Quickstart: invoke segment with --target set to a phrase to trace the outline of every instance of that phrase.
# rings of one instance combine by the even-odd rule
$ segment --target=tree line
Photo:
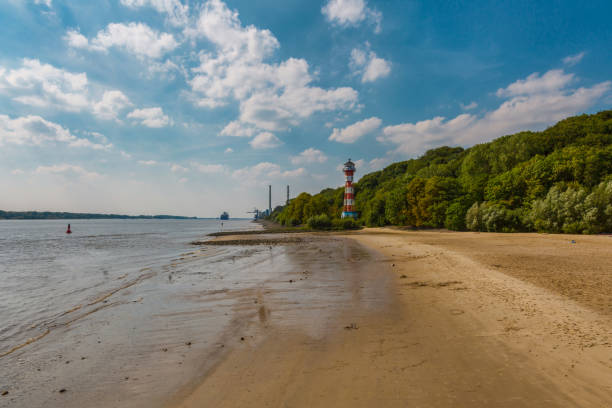
[[[166,215],[139,215],[135,216],[116,214],[77,213],[63,212],[54,212],[44,211],[40,212],[36,211],[4,211],[0,210],[0,219],[195,219],[198,217],[190,217]]]
[[[595,114],[570,117],[541,132],[522,132],[502,137],[467,149],[446,146],[430,150],[418,158],[391,164],[382,170],[367,174],[354,184],[356,208],[360,215],[357,224],[372,226],[394,225],[421,228],[444,228],[455,230],[506,232],[530,231],[564,233],[591,233],[612,232],[612,109]],[[314,195],[302,193],[285,206],[276,208],[270,217],[287,226],[308,225],[323,217],[330,227],[344,228],[343,222],[339,221],[343,204],[343,187],[325,189]]]

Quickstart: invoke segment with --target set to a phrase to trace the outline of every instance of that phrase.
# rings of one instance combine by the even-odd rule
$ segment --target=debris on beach
[[[64,393],[68,390],[64,388],[61,389],[57,392],[62,393]]]
[[[8,395],[9,393],[10,392],[6,390],[4,391],[3,391],[1,395],[4,396]]]
[[[191,346],[193,344],[191,343],[193,342],[189,341],[185,343],[187,346]]]
[[[357,330],[359,328],[357,324],[355,323],[351,323],[351,324],[344,327],[345,329],[350,330]]]
[[[404,274],[400,276],[400,279],[406,279],[407,277],[408,276]]]

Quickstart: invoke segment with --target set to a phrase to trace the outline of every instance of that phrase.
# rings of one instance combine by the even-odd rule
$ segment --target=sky
[[[293,195],[343,185],[340,167],[349,157],[357,164],[356,178],[443,145],[467,147],[523,130],[541,130],[568,116],[612,108],[612,31],[609,24],[611,1],[518,0],[511,2],[476,0],[206,0],[3,0],[0,7],[0,209],[143,214],[170,214],[213,218],[227,210],[232,217],[246,217],[252,208],[267,208],[268,185],[272,185],[274,206],[284,203],[288,184]]]

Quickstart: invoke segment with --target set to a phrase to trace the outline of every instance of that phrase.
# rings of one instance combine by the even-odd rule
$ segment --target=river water
[[[0,393],[10,392],[0,398],[0,406],[80,406],[78,394],[84,391],[102,401],[120,401],[109,397],[116,393],[123,396],[118,406],[128,406],[129,395],[156,385],[143,381],[143,376],[151,376],[151,357],[156,351],[175,358],[159,358],[160,363],[180,366],[189,352],[210,344],[222,325],[227,324],[219,310],[225,306],[222,298],[215,303],[215,324],[210,323],[209,337],[206,328],[194,323],[207,310],[200,307],[190,316],[193,304],[189,297],[194,291],[213,293],[227,289],[229,276],[245,261],[245,248],[194,248],[190,243],[222,228],[219,220],[0,220]],[[249,220],[224,221],[223,230],[239,230],[260,228]],[[151,348],[166,343],[165,348],[175,348],[188,342],[194,342],[179,354]],[[169,383],[181,381],[191,374],[182,368]],[[129,377],[140,377],[138,386],[129,385]],[[69,221],[73,234],[64,234]]]

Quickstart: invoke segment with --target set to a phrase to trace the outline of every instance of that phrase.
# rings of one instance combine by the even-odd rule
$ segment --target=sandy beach
[[[391,407],[604,407],[612,403],[612,236],[589,236],[400,231],[391,229],[368,229],[346,234],[304,234],[291,238],[282,234],[221,237],[230,244],[244,245],[244,240],[262,240],[261,245],[286,245],[292,262],[287,274],[292,296],[278,297],[279,289],[261,287],[251,308],[255,315],[241,339],[232,343],[200,380],[184,388],[169,405],[173,407],[307,407],[380,406]],[[342,258],[343,268],[326,268],[326,259]]]

